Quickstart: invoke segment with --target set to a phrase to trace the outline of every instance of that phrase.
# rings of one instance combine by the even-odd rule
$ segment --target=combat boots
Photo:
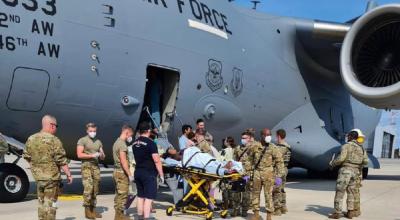
[[[260,214],[259,216],[259,211],[254,211],[254,213],[252,217],[251,216],[250,220],[260,220],[261,218]]]
[[[348,210],[347,215],[346,213],[346,217],[349,219],[353,219],[351,218],[356,217],[355,212],[354,210]]]
[[[354,217],[359,217],[361,215],[361,211],[358,209],[354,209]]]
[[[240,209],[236,208],[232,210],[234,211],[231,212],[231,217],[235,217],[239,215],[239,210]]]
[[[340,213],[333,213],[328,217],[331,219],[340,219],[341,216]]]
[[[90,210],[92,214],[92,216],[94,216],[96,218],[102,218],[102,215],[100,213],[96,212],[95,207],[91,206],[90,209]]]
[[[267,212],[266,216],[266,220],[272,220],[272,212]]]
[[[129,220],[131,219],[127,216],[126,216],[121,212],[116,211],[114,220]]]
[[[282,207],[281,209],[281,213],[284,214],[286,214],[288,211],[287,207]]]
[[[90,207],[85,207],[85,218],[88,219],[95,219],[95,217],[92,213],[90,209]]]
[[[248,214],[247,215],[248,210],[242,210],[241,217],[242,217],[246,218]]]
[[[282,214],[281,210],[282,209],[278,208],[274,210],[273,215],[276,216],[281,216]]]

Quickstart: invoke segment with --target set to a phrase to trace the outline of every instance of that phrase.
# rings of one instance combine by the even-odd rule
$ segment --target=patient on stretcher
[[[200,149],[196,146],[192,146],[185,149],[183,155],[182,162],[169,157],[164,160],[164,166],[178,166],[186,168],[195,168],[205,170],[205,172],[222,176],[235,172],[242,173],[243,169],[241,162],[231,161],[223,161],[225,162],[218,161],[208,153],[202,153]]]

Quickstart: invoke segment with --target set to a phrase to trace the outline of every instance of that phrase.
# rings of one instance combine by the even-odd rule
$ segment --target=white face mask
[[[96,132],[88,132],[89,137],[91,138],[95,138],[96,136]]]
[[[247,140],[245,139],[241,139],[241,143],[242,145],[246,145],[247,144]]]
[[[131,143],[133,139],[132,137],[128,137],[126,141],[129,143]]]
[[[272,136],[266,136],[264,140],[265,140],[266,143],[271,143],[272,139]]]

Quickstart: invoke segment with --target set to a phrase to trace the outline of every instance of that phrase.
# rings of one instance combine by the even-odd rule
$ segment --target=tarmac
[[[288,181],[286,188],[289,212],[285,215],[272,218],[281,220],[285,219],[290,220],[297,220],[302,219],[313,220],[328,219],[327,215],[333,211],[333,200],[335,192],[335,180],[331,179],[315,178],[308,177],[306,171],[302,169],[290,169]],[[363,186],[361,190],[361,199],[362,215],[354,219],[367,220],[400,220],[400,160],[396,159],[384,159],[379,161],[381,162],[381,169],[370,169],[368,179],[363,181]],[[71,185],[65,184],[63,194],[58,201],[57,219],[64,220],[76,220],[85,219],[83,211],[81,194],[83,190],[80,173],[80,162],[72,161],[71,165],[74,181]],[[29,165],[22,159],[19,165],[26,170],[30,179],[30,191],[27,197],[24,201],[18,203],[0,204],[0,220],[28,220],[37,219],[37,201],[35,193],[35,184],[30,172]],[[104,219],[113,219],[114,215],[113,203],[114,195],[114,186],[112,178],[112,168],[101,168],[102,177],[101,182],[101,192],[98,198],[98,211],[102,212]],[[195,216],[174,212],[172,217],[167,216],[165,211],[172,203],[172,198],[171,194],[167,188],[161,186],[158,198],[154,205],[156,212],[152,215],[157,219],[205,219],[205,216]],[[136,212],[135,201],[132,206],[128,211],[133,216]],[[265,219],[265,209],[261,208],[262,217]],[[5,161],[10,161],[14,158],[7,156]],[[213,219],[221,219],[216,213]],[[239,217],[229,219],[245,219]],[[262,197],[262,207],[265,201]],[[220,198],[220,192],[216,198]],[[347,207],[344,201],[343,207]],[[251,211],[249,211],[249,217],[251,217]]]

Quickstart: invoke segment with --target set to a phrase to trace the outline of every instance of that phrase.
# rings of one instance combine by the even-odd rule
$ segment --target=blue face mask
[[[247,140],[245,139],[241,139],[241,143],[242,145],[246,145],[247,144]]]

